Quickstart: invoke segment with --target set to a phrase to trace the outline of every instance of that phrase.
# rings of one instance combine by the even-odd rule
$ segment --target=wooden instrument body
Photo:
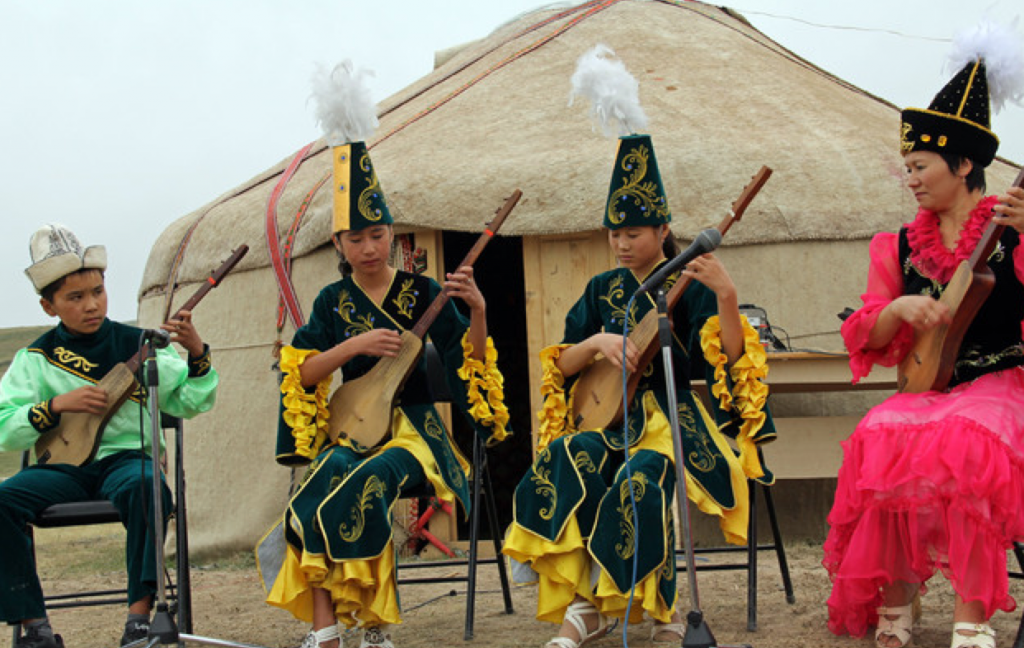
[[[137,353],[126,361],[115,365],[96,385],[106,390],[108,401],[104,414],[97,415],[81,412],[62,412],[59,426],[39,436],[34,448],[38,464],[62,464],[85,465],[94,458],[100,443],[104,427],[137,387],[134,375],[142,363],[141,353]],[[191,311],[212,289],[220,284],[223,279],[248,252],[248,246],[243,244],[234,250],[228,259],[212,272],[209,278],[171,318],[176,319],[182,311]]]
[[[339,438],[348,438],[365,448],[373,448],[389,433],[395,400],[423,352],[423,340],[411,331],[403,331],[401,335],[401,346],[395,356],[379,358],[378,362],[364,375],[354,380],[345,382],[333,393],[328,406],[330,411],[328,435],[334,442]]]
[[[582,371],[573,388],[571,417],[577,430],[605,429],[621,420],[623,414],[622,381],[622,369],[614,365],[608,358],[600,357]],[[658,313],[652,308],[628,335],[641,352],[636,371],[628,374],[626,388],[627,399],[632,399],[643,372],[657,354],[659,348],[657,343]],[[735,222],[740,220],[747,207],[770,177],[773,170],[763,165],[733,204],[731,212],[716,226],[723,237]],[[689,278],[681,278],[672,287],[666,296],[667,307],[670,313],[690,283]]]
[[[61,414],[60,425],[49,431],[42,434],[34,446],[38,464],[61,464],[84,465],[88,463],[95,457],[102,435],[102,430],[137,386],[133,371],[124,363],[118,363],[96,384],[107,393],[108,400],[104,413],[100,415],[83,412],[65,412]]]
[[[944,389],[951,379],[963,337],[980,308],[994,288],[996,278],[985,263],[978,270],[972,270],[968,261],[962,261],[938,301],[945,304],[955,316],[949,324],[942,324],[918,333],[913,347],[898,366],[897,389],[899,393],[921,393],[926,391]]]
[[[577,430],[603,429],[619,421],[623,412],[622,389],[622,368],[615,366],[608,358],[600,357],[581,374],[573,388],[574,399],[573,404],[574,425]],[[653,308],[641,320],[628,336],[643,352],[637,366],[646,367],[653,359],[659,348],[657,344],[653,344],[658,332],[658,312]],[[642,370],[627,374],[627,396],[631,399],[642,375]]]

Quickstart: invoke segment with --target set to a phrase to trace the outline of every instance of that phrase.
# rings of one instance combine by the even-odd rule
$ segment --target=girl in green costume
[[[567,316],[563,342],[541,351],[544,401],[536,461],[516,489],[514,519],[502,550],[539,585],[537,618],[563,625],[546,648],[575,648],[610,631],[607,618],[625,618],[630,600],[634,552],[638,557],[635,594],[629,620],[639,623],[645,612],[655,620],[652,640],[679,644],[684,630],[676,606],[673,500],[676,475],[664,372],[660,355],[645,369],[629,408],[628,424],[597,430],[574,430],[571,418],[573,379],[600,354],[621,367],[624,325],[631,330],[656,304],[648,294],[628,304],[643,280],[676,253],[668,224],[671,218],[662,190],[649,136],[623,137],[604,224],[620,267],[594,276]],[[727,541],[742,545],[747,540],[747,477],[766,479],[755,445],[774,436],[764,425],[766,355],[756,333],[739,313],[736,288],[722,263],[710,253],[693,260],[666,288],[685,277],[693,280],[673,310],[674,331],[672,352],[689,498],[704,512],[718,516]],[[731,427],[739,452],[734,451],[691,389],[691,379],[706,378],[724,419],[734,415],[739,424]],[[628,340],[624,363],[633,372],[642,350]],[[631,480],[624,469],[624,448],[628,447]],[[640,528],[634,527],[633,500]]]

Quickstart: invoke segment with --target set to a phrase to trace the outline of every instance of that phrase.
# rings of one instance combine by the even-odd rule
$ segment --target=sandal
[[[566,637],[553,637],[543,648],[580,648],[590,642],[601,638],[610,633],[617,626],[617,620],[610,625],[605,617],[599,613],[596,607],[591,602],[583,600],[575,602],[569,605],[565,612],[564,621],[568,621],[573,627],[581,638],[578,642]],[[588,634],[584,615],[596,614],[598,619],[598,627]]]
[[[650,638],[654,646],[679,646],[681,641],[685,639],[686,625],[684,622],[656,623],[651,628]],[[659,640],[655,637],[664,632],[671,633],[677,636],[672,639],[665,639]]]
[[[954,624],[954,629],[952,637],[951,648],[996,648],[995,632],[991,626],[987,624],[979,624],[967,622],[958,622]],[[970,635],[962,634],[960,631],[972,631],[976,634]]]
[[[385,633],[381,627],[371,627],[365,629],[363,635],[359,648],[395,648],[392,642],[389,634]]]
[[[875,643],[878,648],[888,648],[887,644],[883,642],[883,637],[894,637],[899,643],[899,648],[909,648],[912,644],[912,633],[915,614],[913,604],[908,604],[903,606],[893,607],[882,606],[877,609],[878,619],[875,635]],[[896,616],[896,619],[889,619],[888,616]]]
[[[340,648],[340,635],[337,625],[333,625],[317,630],[311,630],[305,637],[299,648],[319,648],[323,643],[338,639]]]

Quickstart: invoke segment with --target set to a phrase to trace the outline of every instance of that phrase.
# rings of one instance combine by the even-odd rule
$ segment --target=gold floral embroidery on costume
[[[976,349],[962,350],[962,357],[957,360],[955,364],[955,371],[961,368],[970,367],[982,368],[992,366],[1007,358],[1024,356],[1024,348],[1020,345],[1015,345],[995,353],[983,355]]]
[[[352,300],[348,290],[341,290],[339,297],[339,303],[335,310],[338,314],[348,325],[345,330],[346,337],[352,337],[362,333],[368,332],[374,328],[374,321],[372,315],[356,315],[356,307]]]
[[[428,436],[439,441],[443,440],[444,436],[444,430],[436,415],[432,411],[427,413],[424,422],[424,430]]]
[[[988,262],[992,263],[996,263],[1000,262],[1004,260],[1006,255],[1006,251],[1001,241],[998,241],[993,251],[988,258]]]
[[[374,499],[383,499],[386,492],[386,483],[382,482],[376,475],[371,475],[365,483],[357,506],[351,513],[353,524],[352,528],[348,531],[348,525],[344,524],[339,525],[339,536],[346,542],[356,542],[363,534],[366,522],[366,511],[372,509]]]
[[[88,372],[97,367],[99,364],[87,361],[85,358],[63,347],[55,347],[54,353],[60,363],[66,366],[74,368],[81,371]]]
[[[611,311],[611,322],[621,324],[627,321],[626,310],[621,304],[625,297],[623,285],[623,279],[620,275],[610,280],[608,291],[605,295],[598,299],[607,303]],[[636,303],[634,302],[628,316],[629,330],[635,329],[636,324]]]
[[[30,422],[35,429],[41,431],[46,431],[52,428],[57,424],[57,420],[50,410],[50,399],[32,407],[29,411],[29,418]]]
[[[687,454],[688,468],[696,469],[702,472],[711,472],[716,467],[716,457],[709,444],[710,437],[697,433],[695,415],[691,408],[686,403],[680,403],[677,408],[682,437],[688,441],[683,445],[694,448]]]
[[[623,157],[621,167],[628,174],[623,180],[623,186],[613,192],[608,199],[607,219],[613,224],[618,225],[624,220],[624,213],[617,207],[623,199],[632,199],[633,204],[639,207],[645,217],[652,217],[658,222],[663,222],[669,215],[667,203],[661,193],[657,182],[649,181],[643,182],[647,176],[649,152],[647,147],[641,145]]]
[[[557,502],[557,493],[554,485],[550,478],[551,470],[547,468],[541,468],[541,466],[546,464],[550,459],[550,448],[545,448],[539,455],[537,460],[531,468],[532,474],[530,480],[538,485],[535,491],[536,495],[549,501],[549,506],[539,508],[538,513],[539,517],[544,520],[550,520],[553,518]]]
[[[416,304],[418,292],[413,289],[414,280],[411,278],[403,282],[400,292],[392,301],[400,314],[408,318],[412,319],[412,307]]]
[[[588,452],[584,451],[580,451],[574,458],[574,464],[578,471],[594,474],[597,472],[597,467],[594,463]]]
[[[617,510],[620,522],[620,530],[622,541],[616,543],[615,548],[617,555],[624,560],[631,558],[635,552],[636,546],[635,541],[636,531],[633,521],[633,504],[630,497],[630,487],[633,493],[632,499],[638,502],[643,499],[648,483],[647,476],[643,473],[636,473],[628,480],[621,483],[619,491],[620,504]]]
[[[380,184],[375,172],[373,169],[368,152],[364,153],[360,160],[360,167],[364,173],[366,173],[369,180],[369,186],[361,192],[358,201],[358,210],[363,217],[367,220],[373,222],[380,221],[383,212],[379,209],[373,209],[372,204],[380,195]]]

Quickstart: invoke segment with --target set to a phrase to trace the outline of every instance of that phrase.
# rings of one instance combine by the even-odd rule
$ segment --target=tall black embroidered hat
[[[373,73],[363,70],[356,71],[348,59],[329,71],[321,69],[314,78],[314,97],[317,101],[317,119],[331,148],[333,175],[333,219],[332,232],[357,231],[375,225],[394,223],[365,143],[377,127],[376,108],[363,79]]]
[[[948,153],[965,157],[984,167],[992,163],[1000,142],[990,126],[990,103],[997,111],[1006,100],[1019,101],[1024,80],[1024,62],[1021,58],[1020,39],[1008,28],[986,21],[971,30],[957,35],[950,56],[950,65],[958,71],[934,98],[927,109],[907,108],[902,111],[901,150],[903,154],[920,150]]]
[[[640,226],[652,226],[670,223],[671,217],[650,134],[637,134],[647,126],[647,118],[639,102],[639,85],[611,49],[603,45],[597,45],[581,56],[571,80],[572,86],[571,98],[580,95],[589,99],[591,116],[607,137],[619,136],[619,144],[604,212],[603,225],[609,229]]]

